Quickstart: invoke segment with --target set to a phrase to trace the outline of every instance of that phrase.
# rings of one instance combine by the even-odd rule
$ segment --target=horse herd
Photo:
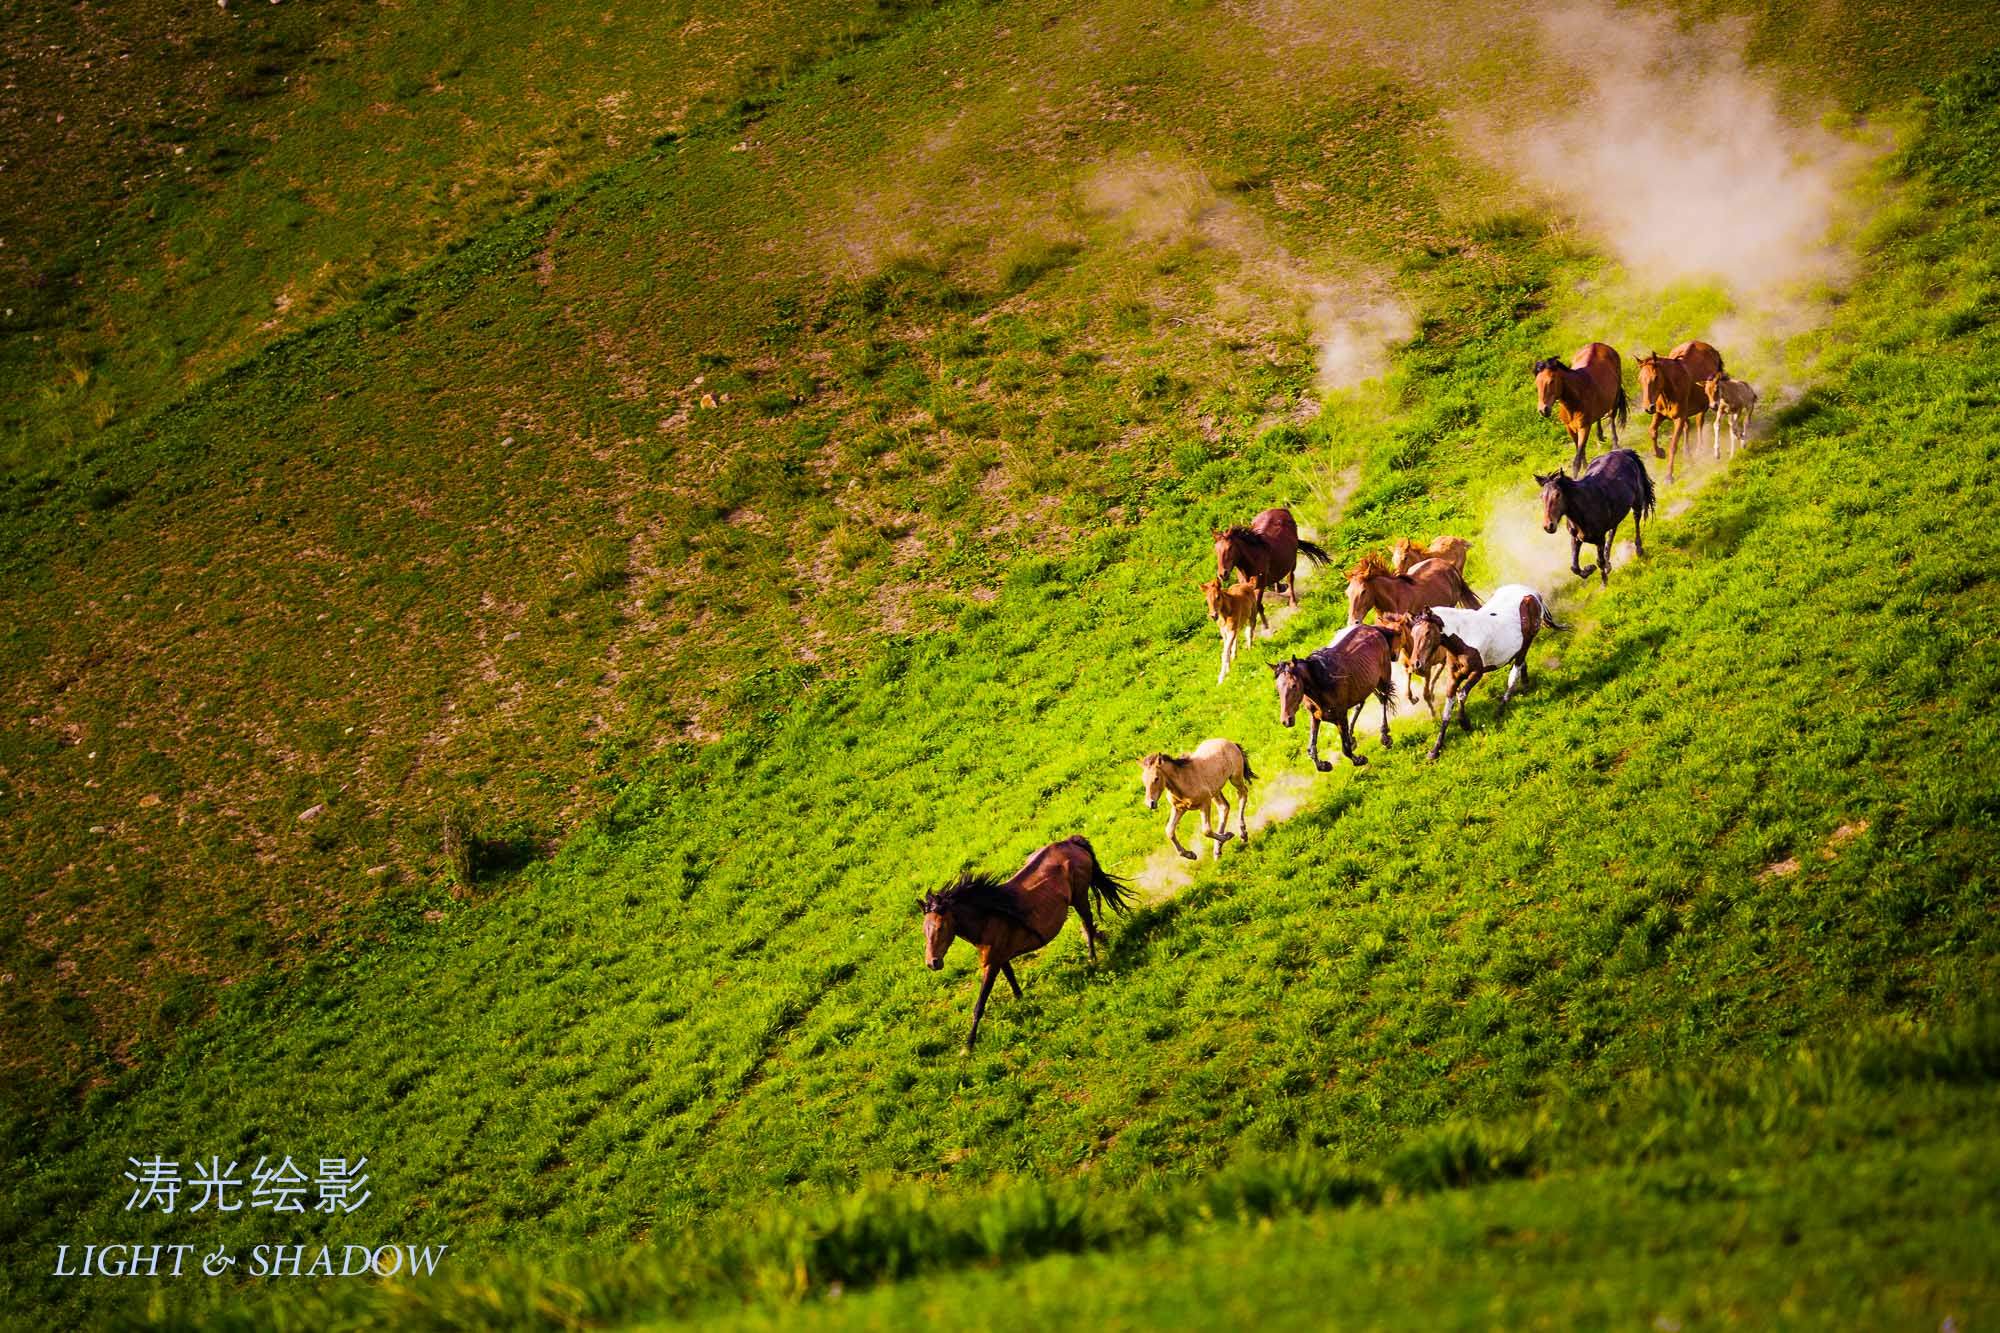
[[[1541,593],[1520,583],[1503,586],[1482,600],[1465,580],[1466,540],[1442,535],[1426,546],[1398,539],[1390,559],[1368,552],[1347,575],[1348,622],[1324,648],[1270,664],[1281,726],[1292,729],[1301,710],[1309,716],[1308,755],[1320,773],[1333,769],[1318,753],[1321,724],[1332,721],[1344,756],[1357,768],[1367,763],[1354,746],[1362,706],[1372,697],[1379,703],[1382,747],[1390,749],[1396,663],[1405,668],[1407,699],[1415,703],[1419,679],[1438,730],[1427,757],[1438,759],[1454,717],[1470,732],[1469,696],[1485,674],[1508,670],[1496,718],[1526,681],[1528,652],[1542,629],[1563,630]],[[1654,484],[1638,454],[1617,441],[1628,412],[1620,356],[1605,343],[1591,342],[1564,364],[1552,357],[1533,366],[1538,410],[1561,423],[1574,446],[1573,473],[1537,474],[1545,533],[1567,525],[1573,574],[1608,585],[1611,543],[1625,517],[1632,517],[1635,552],[1644,555],[1641,521],[1654,511]],[[1020,998],[1010,961],[1052,941],[1072,907],[1080,918],[1093,963],[1100,934],[1092,911],[1123,911],[1134,901],[1131,886],[1104,870],[1088,840],[1078,835],[1043,847],[1012,878],[970,871],[922,899],[928,967],[940,970],[952,940],[965,937],[979,952],[982,977],[966,1047],[972,1049],[991,988],[1002,975]],[[1200,586],[1223,640],[1219,685],[1264,618],[1265,595],[1276,590],[1298,606],[1298,562],[1332,563],[1325,549],[1300,537],[1293,515],[1281,506],[1213,534],[1216,577]],[[1698,443],[1707,413],[1715,413],[1714,458],[1727,422],[1734,450],[1744,438],[1758,398],[1752,386],[1727,376],[1720,353],[1706,342],[1692,341],[1638,360],[1641,408],[1653,417],[1651,441],[1655,457],[1667,458],[1670,482],[1684,433],[1691,425]],[[1149,754],[1139,761],[1147,808],[1169,800],[1166,838],[1181,858],[1197,858],[1177,837],[1181,818],[1198,809],[1214,859],[1229,840],[1248,846],[1247,799],[1255,775],[1241,744],[1213,737],[1185,755]],[[1591,431],[1603,442],[1609,424],[1611,450],[1585,462]],[[1438,675],[1448,681],[1441,714],[1433,698]],[[1666,451],[1657,440],[1661,420],[1674,422]],[[1594,565],[1578,566],[1586,542],[1597,550]]]

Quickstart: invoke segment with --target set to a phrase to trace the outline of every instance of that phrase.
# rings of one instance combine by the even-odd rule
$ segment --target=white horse
[[[1494,592],[1478,611],[1441,607],[1415,612],[1410,619],[1411,671],[1424,672],[1441,652],[1450,669],[1450,682],[1437,738],[1427,755],[1434,760],[1439,754],[1455,711],[1464,730],[1470,731],[1469,694],[1484,674],[1506,664],[1511,668],[1499,706],[1501,711],[1526,678],[1525,663],[1529,648],[1542,626],[1559,631],[1565,629],[1548,611],[1542,595],[1524,585],[1509,585]]]
[[[1172,810],[1166,831],[1170,841],[1183,858],[1196,859],[1196,854],[1178,842],[1177,825],[1186,811],[1200,809],[1204,835],[1213,841],[1213,857],[1220,858],[1222,845],[1233,836],[1226,827],[1231,806],[1224,789],[1233,786],[1238,794],[1237,809],[1239,834],[1247,847],[1248,838],[1246,814],[1249,783],[1255,778],[1242,747],[1227,739],[1213,738],[1202,742],[1192,754],[1176,757],[1155,753],[1140,759],[1141,773],[1148,809],[1155,809],[1163,792],[1169,794]],[[1219,802],[1221,833],[1216,833],[1210,819],[1211,802]]]
[[[1746,382],[1732,378],[1725,372],[1718,372],[1716,376],[1703,382],[1702,386],[1715,410],[1713,457],[1719,460],[1722,434],[1727,420],[1732,440],[1731,458],[1747,439],[1747,431],[1759,397],[1757,391]]]

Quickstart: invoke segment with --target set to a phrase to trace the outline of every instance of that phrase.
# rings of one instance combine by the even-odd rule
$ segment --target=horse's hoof
[[[1382,740],[1383,748],[1388,749],[1393,748],[1393,741],[1392,737],[1388,735],[1383,735]]]
[[[1180,854],[1183,858],[1193,860],[1198,858],[1195,852],[1181,849]]]
[[[1315,765],[1318,772],[1330,772],[1333,768],[1333,763],[1322,760],[1316,760]]]
[[[1357,755],[1349,756],[1350,763],[1356,767],[1363,767],[1367,765],[1369,761],[1364,757]]]
[[[1431,761],[1436,761],[1440,754],[1440,749],[1435,747],[1427,751],[1427,759]]]
[[[1236,835],[1228,831],[1224,831],[1218,834],[1211,835],[1214,839],[1218,846],[1234,838]]]

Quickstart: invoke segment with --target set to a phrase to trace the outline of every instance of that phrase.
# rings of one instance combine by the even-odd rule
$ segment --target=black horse
[[[1550,475],[1534,474],[1541,491],[1545,532],[1555,533],[1558,523],[1566,519],[1572,546],[1571,570],[1585,580],[1595,569],[1602,585],[1608,585],[1609,551],[1618,526],[1628,513],[1633,517],[1635,551],[1644,556],[1640,519],[1653,513],[1655,489],[1640,457],[1631,449],[1616,449],[1593,459],[1580,477],[1572,480],[1559,469]],[[1584,569],[1577,566],[1581,547],[1586,541],[1596,546],[1598,562]]]

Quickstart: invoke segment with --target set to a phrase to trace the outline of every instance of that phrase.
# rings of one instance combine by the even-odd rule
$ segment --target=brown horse
[[[927,966],[938,971],[954,938],[963,937],[978,948],[983,976],[965,1049],[971,1051],[994,979],[1004,974],[1018,999],[1022,993],[1010,960],[1043,947],[1056,936],[1072,906],[1081,919],[1093,963],[1099,933],[1092,919],[1090,896],[1095,895],[1099,908],[1124,912],[1133,902],[1130,886],[1102,869],[1089,842],[1080,835],[1045,846],[1010,880],[991,874],[964,873],[948,887],[919,899],[924,918]]]
[[[1433,559],[1445,561],[1462,574],[1470,545],[1465,539],[1455,536],[1441,535],[1434,538],[1428,546],[1419,547],[1412,539],[1398,538],[1393,547],[1393,572],[1399,575],[1410,574],[1417,564]]]
[[[1295,574],[1297,558],[1301,553],[1316,565],[1326,565],[1331,559],[1322,547],[1298,537],[1296,524],[1288,508],[1271,508],[1257,515],[1249,526],[1235,526],[1213,532],[1218,580],[1227,576],[1231,569],[1239,569],[1256,587],[1260,608],[1265,590],[1284,584],[1291,605],[1298,605]]]
[[[1401,613],[1384,612],[1377,615],[1375,625],[1391,636],[1392,650],[1406,670],[1406,698],[1413,703],[1417,700],[1416,682],[1421,678],[1424,685],[1423,700],[1433,719],[1438,715],[1434,699],[1434,681],[1443,664],[1433,661],[1424,669],[1416,668],[1410,632],[1411,625],[1422,612]]]
[[[1441,558],[1420,562],[1407,574],[1393,574],[1378,554],[1371,552],[1363,556],[1348,577],[1349,625],[1360,624],[1371,610],[1383,612],[1408,612],[1432,606],[1457,605],[1478,609],[1480,602],[1457,568]]]
[[[1586,448],[1591,428],[1595,425],[1600,445],[1604,442],[1604,422],[1610,421],[1612,447],[1618,447],[1618,432],[1625,422],[1628,408],[1619,354],[1607,344],[1593,341],[1574,354],[1567,368],[1552,356],[1534,363],[1538,410],[1545,419],[1553,412],[1575,444],[1572,471],[1581,476],[1586,459]]]
[[[1698,442],[1711,401],[1702,384],[1722,372],[1722,357],[1714,347],[1698,340],[1681,343],[1665,358],[1651,353],[1638,361],[1642,410],[1653,416],[1649,437],[1655,457],[1669,460],[1668,481],[1675,480],[1675,466],[1679,445],[1690,422],[1694,429],[1694,440]],[[1657,440],[1658,428],[1662,419],[1675,423],[1667,450],[1662,452]]]
[[[1355,752],[1353,730],[1361,706],[1371,694],[1379,700],[1382,712],[1381,739],[1385,749],[1393,746],[1388,724],[1393,708],[1393,635],[1377,626],[1359,626],[1343,630],[1330,645],[1307,656],[1270,664],[1277,688],[1281,725],[1292,728],[1301,702],[1310,712],[1309,756],[1318,772],[1331,771],[1333,763],[1320,760],[1317,742],[1322,721],[1331,718],[1339,730],[1342,752],[1354,766],[1365,766],[1368,761]]]

